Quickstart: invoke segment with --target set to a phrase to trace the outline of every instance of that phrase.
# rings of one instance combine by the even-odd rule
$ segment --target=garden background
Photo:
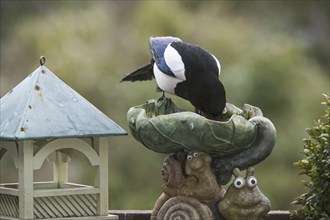
[[[200,45],[212,52],[219,60],[222,66],[221,80],[226,88],[228,102],[240,107],[247,103],[260,107],[267,118],[271,119],[277,130],[277,142],[271,155],[264,161],[255,167],[260,189],[272,201],[272,209],[292,209],[291,201],[305,190],[302,183],[303,177],[298,175],[299,170],[293,166],[294,162],[302,158],[303,138],[308,136],[304,129],[313,126],[313,121],[323,115],[324,109],[320,104],[323,92],[329,94],[330,89],[329,54],[329,1],[168,1],[96,1],[71,0],[65,1],[1,0],[1,13],[0,96],[4,95],[39,66],[39,57],[43,54],[46,58],[46,66],[68,84],[127,131],[126,113],[130,107],[144,103],[148,99],[158,98],[161,94],[156,92],[156,81],[136,83],[119,83],[122,76],[149,62],[150,56],[148,42],[149,36],[177,36],[187,42]],[[164,156],[146,149],[130,135],[110,138],[109,173],[110,209],[151,209],[161,192],[160,170]],[[93,169],[79,152],[75,152],[76,156],[70,163],[70,181],[91,184],[93,180]],[[0,182],[17,182],[17,172],[8,154],[0,163]],[[51,163],[46,162],[41,170],[35,171],[35,181],[51,180],[52,174]],[[188,110],[194,110],[189,103],[181,99],[169,95],[177,105]]]

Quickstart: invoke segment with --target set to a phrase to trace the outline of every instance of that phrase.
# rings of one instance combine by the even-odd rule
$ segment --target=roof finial
[[[40,59],[40,65],[43,66],[45,64],[46,58],[43,56],[41,56]]]

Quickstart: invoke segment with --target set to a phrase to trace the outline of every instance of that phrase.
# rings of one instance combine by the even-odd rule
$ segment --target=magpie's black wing
[[[128,81],[133,81],[131,82],[137,81],[141,81],[152,80],[154,77],[153,68],[153,64],[151,63],[147,65],[143,67],[142,67],[131,73],[124,76],[124,78],[119,82]]]
[[[184,99],[189,100],[190,100],[189,97],[190,99],[188,92],[188,85],[187,81],[183,81],[183,82],[178,83],[175,88],[174,90],[176,95]]]
[[[219,77],[221,70],[220,62],[219,62],[215,56],[205,49],[197,45],[181,42],[175,42],[171,43],[171,45],[179,54],[181,57],[184,64],[185,72],[186,77],[190,75],[194,72],[200,75],[201,73],[214,74],[218,77]]]

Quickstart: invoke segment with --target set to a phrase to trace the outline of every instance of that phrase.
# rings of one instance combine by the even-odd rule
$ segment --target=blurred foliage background
[[[46,57],[46,66],[68,84],[127,131],[126,113],[130,107],[144,103],[148,99],[158,98],[155,81],[136,83],[119,83],[122,76],[149,62],[148,37],[170,35],[179,37],[188,42],[201,45],[218,57],[222,66],[221,80],[227,89],[227,101],[241,108],[246,103],[260,107],[266,117],[272,120],[277,129],[277,143],[271,155],[264,161],[255,167],[260,189],[272,202],[272,209],[294,209],[290,202],[304,191],[301,177],[292,163],[302,158],[303,138],[307,135],[304,129],[313,125],[313,119],[318,119],[324,110],[320,104],[323,92],[329,94],[330,87],[329,64],[329,1],[118,1],[65,1],[1,0],[1,69],[0,91],[2,96],[26,77],[38,67],[41,54]],[[161,193],[161,184],[160,171],[164,155],[155,153],[146,149],[129,135],[121,137],[112,137],[110,141],[109,172],[110,209],[152,209],[154,203]],[[76,152],[70,164],[70,181],[91,184],[93,180],[94,169],[80,153]],[[0,174],[1,182],[17,182],[17,173],[8,154],[0,163]],[[51,163],[45,162],[41,170],[35,171],[35,181],[50,180],[52,175]],[[169,95],[179,107],[194,110],[189,103]]]

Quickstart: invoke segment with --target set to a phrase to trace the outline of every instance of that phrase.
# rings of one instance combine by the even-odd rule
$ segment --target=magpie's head
[[[221,117],[226,105],[226,95],[224,87],[222,83],[218,80],[215,80],[210,82],[209,81],[205,87],[203,84],[197,85],[197,87],[200,86],[204,89],[199,89],[199,92],[194,95],[193,96],[191,101],[193,105],[202,112],[205,117],[212,119],[217,120]]]

